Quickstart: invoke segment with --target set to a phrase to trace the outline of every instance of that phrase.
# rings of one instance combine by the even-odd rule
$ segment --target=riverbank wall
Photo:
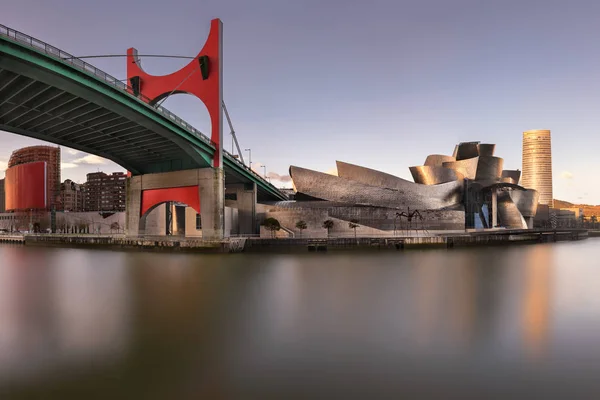
[[[330,238],[227,238],[221,241],[207,241],[195,238],[157,237],[132,238],[121,236],[39,234],[23,235],[0,235],[0,243],[23,244],[27,246],[90,248],[124,250],[182,252],[217,253],[261,252],[311,252],[345,250],[400,250],[436,248],[449,248],[473,246],[505,245],[523,243],[542,243],[581,240],[593,236],[583,229],[567,229],[565,230],[507,230],[466,232],[430,235],[398,237],[352,237]]]
[[[367,250],[393,250],[439,248],[449,248],[473,246],[481,246],[556,242],[588,239],[588,231],[583,229],[570,229],[553,231],[541,230],[508,230],[455,233],[444,235],[401,237],[387,237],[381,238],[371,237],[315,239],[307,238],[296,238],[268,239],[262,238],[250,239],[246,242],[245,251],[250,252],[286,252],[344,250],[358,249]]]
[[[26,246],[92,248],[122,250],[159,251],[176,252],[224,253],[233,253],[243,251],[245,246],[246,238],[232,238],[221,241],[209,241],[200,239],[184,238],[179,239],[173,238],[135,238],[115,236],[59,235],[25,235],[23,242]]]

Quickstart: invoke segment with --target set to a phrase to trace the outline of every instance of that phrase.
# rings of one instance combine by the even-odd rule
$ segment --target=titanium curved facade
[[[456,149],[455,148],[456,153],[455,157],[457,161],[469,159],[474,158],[479,156],[479,142],[463,142],[458,145]]]
[[[502,173],[503,163],[503,159],[498,157],[488,156],[479,156],[477,166],[475,180],[496,180],[500,178]]]
[[[479,156],[494,156],[495,150],[495,144],[479,144],[478,146],[478,150]]]
[[[510,229],[527,229],[528,227],[526,222],[519,210],[517,206],[513,201],[509,193],[509,192],[503,191],[499,192],[497,197],[498,217],[498,221],[500,225]]]
[[[479,157],[472,157],[474,158],[465,159],[452,162],[444,162],[443,167],[451,169],[457,172],[462,180],[464,178],[474,180],[476,176],[478,161]]]
[[[502,176],[503,180],[507,179],[510,179],[510,181],[506,180],[508,182],[516,184],[519,184],[521,174],[521,170],[503,170],[502,173],[501,178]]]
[[[522,165],[522,186],[530,189],[534,189],[539,192],[539,203],[553,207],[553,196],[551,142],[551,134],[550,130],[532,130],[523,132]]]
[[[349,179],[354,181],[372,186],[375,186],[392,189],[405,190],[414,184],[414,183],[387,173],[360,166],[339,161],[336,161],[337,172],[339,177]]]
[[[524,190],[515,190],[511,192],[511,197],[513,201],[516,205],[521,214],[525,217],[533,217],[536,215],[539,198],[539,194],[536,190],[530,189]]]
[[[461,204],[463,191],[463,181],[457,181],[439,185],[421,185],[402,180],[396,188],[391,188],[376,186],[345,178],[294,166],[290,166],[290,174],[297,192],[318,199],[355,205],[405,209],[409,207],[413,209],[440,209],[454,207]]]
[[[415,183],[427,185],[435,185],[459,180],[459,176],[454,170],[440,166],[418,166],[408,167],[413,177]]]
[[[455,157],[451,156],[436,154],[431,154],[433,155],[428,155],[424,164],[424,166],[441,167],[442,167],[444,162],[449,162],[456,161]]]

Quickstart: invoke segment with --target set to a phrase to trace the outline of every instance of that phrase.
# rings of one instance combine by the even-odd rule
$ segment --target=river
[[[600,398],[600,238],[581,241],[532,245],[400,252],[202,255],[40,248],[0,245],[0,398],[5,399],[301,399],[490,397],[507,398]]]

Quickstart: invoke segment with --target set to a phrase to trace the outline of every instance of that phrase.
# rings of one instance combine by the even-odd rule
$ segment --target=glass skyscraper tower
[[[521,185],[527,188],[534,189],[539,192],[539,204],[544,204],[553,207],[552,161],[551,148],[551,134],[550,130],[532,130],[523,132],[522,165],[522,172]]]

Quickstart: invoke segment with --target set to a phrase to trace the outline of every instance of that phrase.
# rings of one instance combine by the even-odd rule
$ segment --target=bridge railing
[[[144,95],[134,96],[132,88],[127,84],[90,64],[76,57],[45,42],[13,29],[0,24],[0,36],[4,36],[15,41],[26,45],[69,64],[92,75],[108,84],[125,92],[132,97],[137,98],[178,125],[210,145],[214,145],[208,137],[188,123],[167,109],[161,106],[150,106],[151,100]],[[277,191],[277,189],[271,183],[250,168],[224,149],[223,148],[224,156],[241,167],[249,173]]]

